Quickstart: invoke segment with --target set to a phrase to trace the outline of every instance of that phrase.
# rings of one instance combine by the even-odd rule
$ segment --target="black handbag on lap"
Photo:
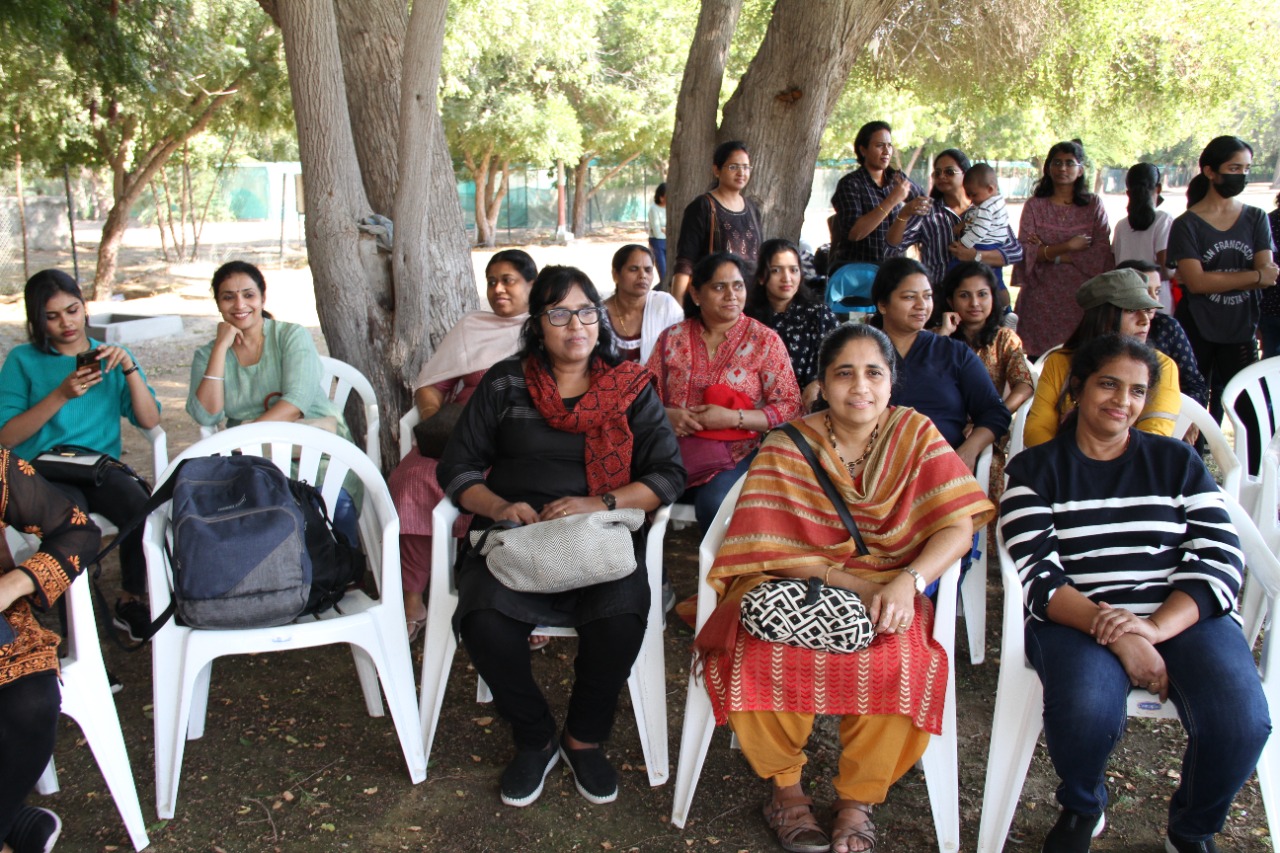
[[[94,487],[102,485],[109,467],[114,461],[109,455],[73,445],[58,445],[30,460],[31,464],[41,476],[50,481],[64,483],[69,485]]]

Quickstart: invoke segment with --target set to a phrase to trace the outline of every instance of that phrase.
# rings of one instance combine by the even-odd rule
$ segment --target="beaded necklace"
[[[839,451],[839,446],[829,414],[824,416],[824,423],[828,433],[828,437],[839,459],[845,466],[852,477],[857,466],[865,462],[870,456],[879,431],[879,423],[877,422],[868,440],[863,454],[852,462],[847,462]]]

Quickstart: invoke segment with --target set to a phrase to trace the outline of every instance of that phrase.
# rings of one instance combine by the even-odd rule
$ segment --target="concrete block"
[[[146,316],[116,313],[90,315],[88,332],[91,337],[109,344],[127,344],[142,340],[183,334],[183,326],[181,317],[174,315]]]

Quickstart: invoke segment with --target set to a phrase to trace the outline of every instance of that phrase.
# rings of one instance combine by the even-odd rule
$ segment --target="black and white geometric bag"
[[[867,648],[875,638],[875,631],[861,598],[852,591],[824,584],[819,578],[814,577],[807,580],[793,579],[770,580],[755,587],[742,598],[740,620],[743,627],[749,634],[764,641],[777,642],[813,650],[837,653],[853,653]]]

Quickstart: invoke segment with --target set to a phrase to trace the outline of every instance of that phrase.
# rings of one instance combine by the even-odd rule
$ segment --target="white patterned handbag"
[[[485,558],[490,571],[501,584],[517,592],[556,593],[621,579],[635,571],[637,565],[632,534],[644,524],[645,512],[637,507],[577,514],[521,526],[508,522],[498,522],[484,530],[470,532],[471,547]]]
[[[817,577],[807,579],[781,579],[768,581],[753,588],[742,598],[740,619],[743,629],[756,638],[770,642],[777,642],[813,650],[837,653],[853,653],[867,648],[875,638],[875,629],[859,596],[850,590],[826,585]]]

